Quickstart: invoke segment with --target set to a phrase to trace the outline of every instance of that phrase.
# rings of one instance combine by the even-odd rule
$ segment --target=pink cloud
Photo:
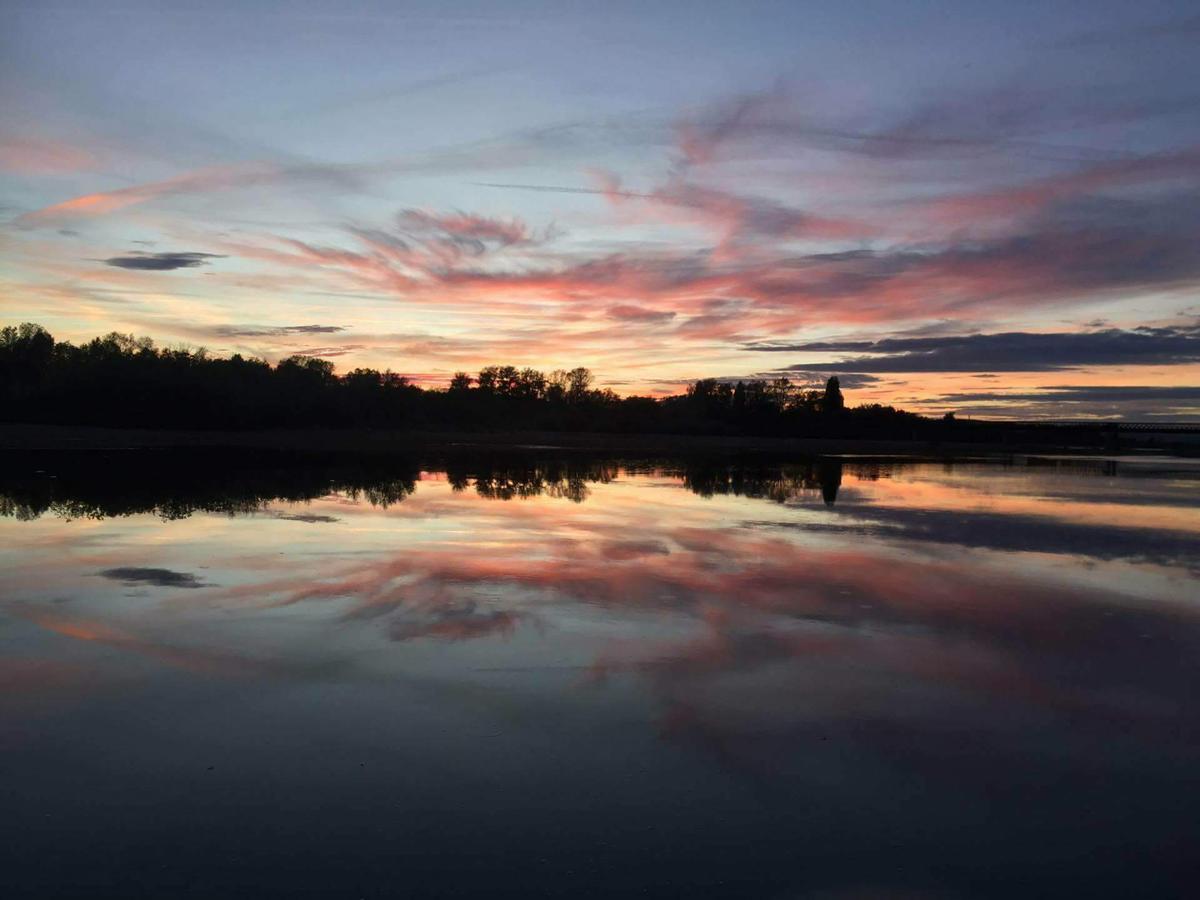
[[[1144,185],[1200,176],[1200,148],[1189,148],[1180,152],[1138,157],[1088,166],[1079,171],[988,191],[952,195],[932,201],[926,208],[931,215],[952,224],[968,225],[980,219],[1012,217],[1034,212],[1057,200],[1091,193],[1101,189],[1137,185]]]
[[[20,216],[16,221],[19,226],[29,228],[60,224],[76,219],[102,215],[167,196],[224,191],[289,180],[326,182],[349,188],[357,183],[353,170],[347,167],[311,165],[303,166],[288,166],[265,162],[249,162],[199,169],[169,179],[78,196]]]

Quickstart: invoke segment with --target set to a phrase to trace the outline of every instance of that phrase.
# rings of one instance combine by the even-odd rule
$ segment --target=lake
[[[596,460],[545,449],[490,458],[277,460],[141,453],[10,457],[0,482],[0,735],[3,811],[0,888],[5,897],[714,897],[747,898],[1185,896],[1200,871],[1200,460],[1092,458],[936,461],[850,458],[799,460]]]

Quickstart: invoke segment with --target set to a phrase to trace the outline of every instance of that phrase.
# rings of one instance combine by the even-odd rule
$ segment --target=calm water
[[[782,466],[554,461],[228,466],[118,455],[81,470],[61,460],[10,463],[0,492],[0,741],[3,804],[0,891],[6,896],[488,896],[796,898],[1034,896],[1185,896],[1200,874],[1200,462],[916,463],[844,459]]]

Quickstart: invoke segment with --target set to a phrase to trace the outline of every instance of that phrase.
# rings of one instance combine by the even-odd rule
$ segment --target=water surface
[[[1200,465],[1188,460],[940,462],[852,459],[767,463],[553,459],[231,464],[117,453],[99,461],[12,461],[0,483],[0,735],[4,807],[0,863],[6,896],[535,896],[766,897],[1184,896],[1194,878],[1200,781],[1200,512]]]

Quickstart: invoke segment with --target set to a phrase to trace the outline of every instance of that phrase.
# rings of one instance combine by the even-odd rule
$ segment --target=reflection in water
[[[174,454],[163,460],[148,460],[136,452],[98,460],[66,456],[61,472],[17,466],[0,478],[0,514],[28,520],[49,512],[64,518],[100,518],[150,512],[167,519],[183,518],[196,512],[252,513],[274,500],[307,501],[335,492],[385,508],[413,493],[423,465],[418,461],[371,458],[351,460],[265,457],[257,461],[231,457],[227,467],[208,458],[194,459]],[[621,470],[678,476],[686,487],[705,498],[720,494],[770,498],[781,503],[818,490],[829,507],[835,503],[844,465],[836,457],[781,466],[724,461],[662,462],[575,458],[456,458],[434,461],[456,492],[472,488],[482,497],[501,501],[545,495],[583,503],[590,494],[589,484],[608,484]],[[863,477],[877,477],[905,465],[894,461],[886,464],[868,463],[854,468]]]
[[[271,501],[307,502],[335,491],[383,508],[399,502],[413,492],[420,471],[416,463],[369,457],[344,460],[274,454],[208,452],[196,455],[180,452],[158,454],[146,451],[104,454],[43,454],[8,464],[0,475],[0,515],[30,520],[48,512],[66,519],[106,517],[150,513],[169,520],[185,518],[197,512],[250,513],[258,511]]]
[[[62,458],[6,467],[0,482],[0,675],[17,689],[0,698],[5,771],[21,773],[6,796],[5,870],[28,895],[89,894],[123,883],[155,895],[627,896],[1181,896],[1191,878],[1200,718],[1191,696],[1200,673],[1200,611],[1197,607],[1200,466],[1184,461],[1023,460],[1006,464],[872,460],[597,460],[555,456],[403,461],[242,459],[236,467],[127,455],[81,467]]]
[[[843,463],[835,458],[826,458],[801,465],[761,465],[753,467],[742,465],[695,465],[683,468],[681,473],[683,485],[703,497],[725,494],[771,499],[783,503],[814,491],[819,491],[826,506],[834,506],[842,479]]]

